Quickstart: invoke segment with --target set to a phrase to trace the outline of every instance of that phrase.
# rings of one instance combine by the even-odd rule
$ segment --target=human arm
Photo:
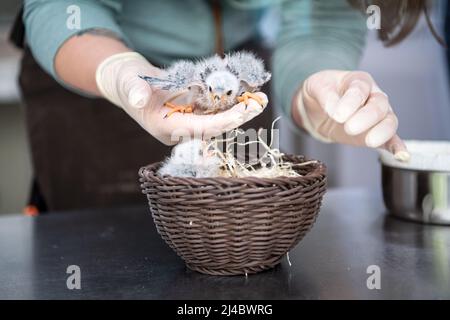
[[[27,30],[27,40],[35,57],[44,69],[63,85],[80,93],[102,96],[121,108],[148,132],[165,144],[176,144],[180,136],[199,135],[204,138],[217,135],[237,127],[262,112],[263,108],[253,108],[248,113],[240,103],[222,114],[203,116],[188,114],[182,115],[176,114],[164,120],[164,116],[169,110],[163,105],[168,97],[168,93],[152,88],[144,81],[138,77],[139,73],[157,77],[162,71],[153,66],[141,55],[131,50],[126,44],[126,38],[116,23],[113,10],[97,1],[39,1],[27,0],[24,17]],[[79,6],[81,14],[81,29],[76,30],[67,29],[65,24],[67,17],[66,8],[69,4]],[[94,16],[90,15],[91,10],[97,13]],[[263,99],[267,104],[267,99],[264,95]]]
[[[386,97],[370,75],[356,71],[365,41],[366,26],[364,16],[349,6],[346,0],[318,1],[287,1],[283,3],[281,28],[274,57],[274,87],[278,102],[288,116],[292,116],[295,124],[304,129],[316,138],[325,142],[334,142],[376,147],[384,147],[395,153],[406,151],[403,142],[395,135],[398,122]],[[375,110],[368,115],[355,117],[350,125],[345,123],[369,102]],[[388,127],[388,135],[369,134],[371,128],[384,121],[383,128]],[[359,129],[352,132],[351,128],[359,125]],[[382,130],[375,130],[376,134]]]

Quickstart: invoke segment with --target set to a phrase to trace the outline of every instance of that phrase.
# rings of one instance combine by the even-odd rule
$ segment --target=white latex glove
[[[216,136],[240,126],[261,113],[269,101],[264,93],[256,93],[264,102],[262,107],[253,98],[246,109],[244,103],[240,103],[228,110],[214,115],[201,115],[176,113],[167,118],[163,118],[171,109],[163,105],[173,94],[163,90],[150,88],[147,82],[139,78],[138,75],[161,76],[164,71],[153,66],[141,55],[135,52],[127,52],[114,55],[104,60],[98,67],[96,73],[96,81],[98,89],[105,98],[125,111],[148,132],[163,143],[169,145],[177,144],[182,137],[193,137],[205,139]]]
[[[410,158],[405,145],[396,133],[398,126],[398,120],[392,109],[386,94],[382,92],[373,79],[368,73],[358,71],[354,72],[331,70],[314,73],[305,81],[294,103],[293,115],[313,137],[325,142],[334,142],[360,146],[366,146],[374,148],[383,148],[393,153],[398,160],[406,161]]]

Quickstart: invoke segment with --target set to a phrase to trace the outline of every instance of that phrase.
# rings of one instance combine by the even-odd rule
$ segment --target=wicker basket
[[[278,264],[285,254],[299,242],[312,226],[319,212],[321,201],[326,189],[326,168],[322,163],[318,162],[299,167],[298,171],[302,177],[283,177],[272,179],[251,177],[247,178],[195,178],[163,177],[157,174],[160,162],[142,168],[139,172],[142,190],[147,196],[151,212],[158,231],[171,248],[184,260],[190,269],[213,275],[227,275],[250,274],[271,268]],[[285,160],[297,163],[307,161],[303,156],[286,156]]]

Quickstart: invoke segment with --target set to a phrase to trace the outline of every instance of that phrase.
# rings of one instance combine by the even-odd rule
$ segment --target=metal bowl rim
[[[397,167],[388,165],[382,162],[381,158],[378,158],[378,160],[381,164],[384,167],[397,170],[413,172],[422,173],[429,173],[450,175],[450,171],[438,170],[431,170],[421,169],[405,168]]]

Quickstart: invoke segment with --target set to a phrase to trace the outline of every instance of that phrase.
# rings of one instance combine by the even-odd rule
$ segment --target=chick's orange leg
[[[164,117],[165,118],[169,117],[170,116],[174,113],[178,112],[183,113],[192,113],[193,111],[193,109],[191,105],[177,105],[173,103],[169,102],[167,102],[163,105],[172,109],[172,110],[167,113]]]
[[[238,102],[244,102],[245,106],[247,107],[249,103],[249,99],[251,99],[255,100],[258,104],[262,106],[263,104],[263,102],[261,98],[257,95],[253,93],[249,92],[244,92],[242,95],[237,98],[238,100]]]

